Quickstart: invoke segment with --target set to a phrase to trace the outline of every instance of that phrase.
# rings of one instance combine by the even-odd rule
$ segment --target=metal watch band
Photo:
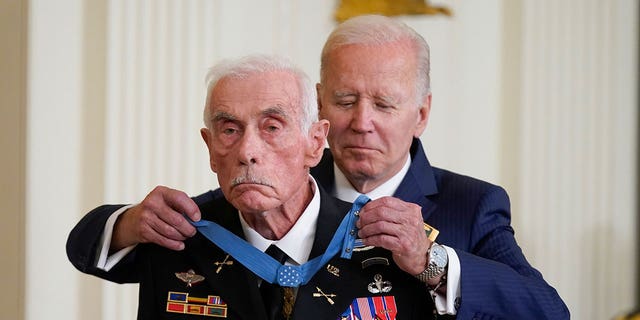
[[[434,278],[438,276],[444,272],[444,268],[440,267],[437,267],[434,263],[430,263],[424,271],[414,277],[418,278],[421,282],[425,283],[429,280]]]
[[[424,271],[417,275],[414,276],[422,282],[427,284],[428,280],[432,279],[440,275],[445,271],[445,267],[439,266],[431,259],[431,254],[427,266]],[[433,247],[438,245],[434,242],[432,246],[432,248],[430,248],[429,253],[430,253],[433,248]]]

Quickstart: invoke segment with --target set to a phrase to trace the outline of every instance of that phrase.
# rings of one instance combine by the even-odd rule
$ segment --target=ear
[[[209,153],[210,163],[210,167],[213,172],[217,173],[217,164],[216,164],[214,155],[212,147],[212,143],[211,139],[212,135],[209,129],[207,128],[201,128],[200,132],[201,136],[205,143],[207,147]]]
[[[417,121],[415,129],[413,135],[415,138],[419,138],[425,130],[428,123],[429,116],[430,112],[432,96],[431,93],[428,93],[424,100],[422,105],[419,108],[419,112]]]
[[[326,138],[328,133],[330,124],[328,120],[323,119],[313,123],[309,131],[308,138],[308,142],[307,149],[305,155],[305,167],[310,168],[316,166],[320,161],[322,157],[324,150]]]

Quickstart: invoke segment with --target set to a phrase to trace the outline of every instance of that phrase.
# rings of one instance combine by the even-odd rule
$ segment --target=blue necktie
[[[341,251],[341,258],[350,259],[357,233],[355,225],[360,210],[370,199],[361,194],[353,204],[351,209],[341,222],[324,254],[317,257],[299,266],[284,265],[267,254],[259,250],[243,239],[237,236],[214,222],[203,220],[196,222],[190,221],[204,236],[243,265],[265,281],[287,287],[296,287],[306,284],[322,266],[326,264],[334,255]]]

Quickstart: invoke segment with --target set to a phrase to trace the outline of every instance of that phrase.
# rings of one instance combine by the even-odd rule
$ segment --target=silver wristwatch
[[[445,248],[442,246],[434,242],[429,252],[429,257],[426,269],[415,277],[419,279],[421,282],[426,283],[430,280],[435,278],[439,276],[445,272],[448,262],[448,256]]]

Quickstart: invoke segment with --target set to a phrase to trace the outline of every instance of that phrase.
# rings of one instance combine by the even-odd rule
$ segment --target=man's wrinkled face
[[[295,77],[285,72],[271,72],[251,75],[243,79],[239,79],[227,77],[220,80],[213,89],[208,102],[210,106],[209,129],[202,129],[202,135],[209,149],[211,169],[217,173],[219,184],[227,199],[238,209],[243,212],[263,212],[279,206],[297,196],[308,184],[308,168],[310,164],[305,152],[308,142],[300,127],[300,94]]]
[[[333,50],[328,57],[323,78],[318,87],[320,117],[328,120],[331,124],[328,137],[329,144],[336,163],[341,170],[360,192],[368,192],[396,174],[404,165],[413,137],[419,137],[426,126],[429,112],[430,96],[423,101],[416,99],[416,62],[413,54],[405,43],[390,43],[383,45],[346,45]]]

